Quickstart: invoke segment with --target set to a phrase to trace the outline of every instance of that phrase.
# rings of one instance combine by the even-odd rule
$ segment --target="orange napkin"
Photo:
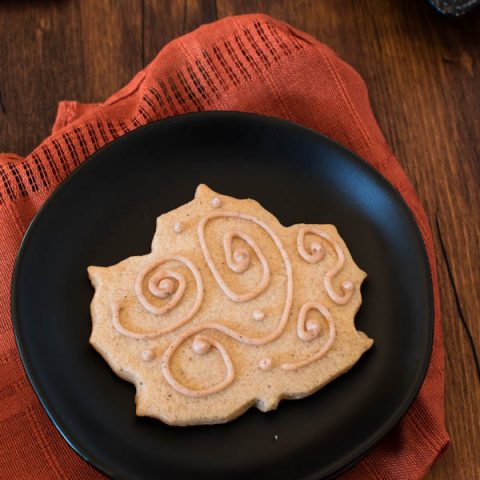
[[[213,110],[236,110],[280,117],[314,129],[339,142],[367,161],[399,191],[411,209],[422,233],[428,253],[433,278],[435,318],[433,351],[427,375],[418,397],[404,418],[376,447],[369,455],[345,474],[342,479],[397,479],[414,480],[423,477],[437,457],[447,448],[449,440],[444,423],[444,364],[438,288],[433,240],[426,215],[408,179],[390,150],[372,114],[365,84],[356,71],[342,61],[327,47],[313,38],[262,14],[227,18],[205,26],[168,44],[148,67],[138,73],[128,85],[101,104],[82,105],[76,102],[62,102],[50,137],[24,159],[11,154],[0,155],[0,223],[2,260],[0,264],[0,431],[0,477],[16,479],[91,479],[104,477],[73,452],[47,417],[27,380],[17,353],[11,322],[9,301],[10,282],[15,256],[26,229],[36,212],[59,183],[96,150],[129,131],[155,120],[192,111]]]

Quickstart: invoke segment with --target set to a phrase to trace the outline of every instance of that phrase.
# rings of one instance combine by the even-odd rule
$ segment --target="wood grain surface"
[[[170,40],[204,23],[229,15],[251,12],[263,12],[288,22],[327,43],[345,60],[358,70],[367,83],[374,112],[388,141],[413,182],[428,212],[436,240],[446,352],[446,414],[452,445],[427,476],[429,480],[480,479],[480,375],[478,367],[478,351],[480,347],[480,271],[480,10],[458,20],[441,17],[422,0],[124,0],[37,1],[4,1],[0,3],[0,151],[27,154],[48,134],[54,119],[58,101],[68,98],[90,103],[101,101],[122,86]]]

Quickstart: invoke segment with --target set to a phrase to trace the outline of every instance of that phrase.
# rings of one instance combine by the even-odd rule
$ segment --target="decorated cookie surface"
[[[254,200],[234,198],[216,193],[204,185],[199,185],[193,201],[159,217],[151,253],[130,258],[110,267],[88,267],[88,273],[96,291],[91,305],[92,327],[90,342],[119,376],[136,385],[136,414],[154,417],[172,425],[189,425],[219,423],[233,419],[253,405],[263,411],[275,409],[281,399],[295,399],[309,395],[352,367],[374,342],[355,328],[354,317],[361,303],[360,286],[366,274],[355,265],[346,246],[333,225],[299,225],[286,227]]]

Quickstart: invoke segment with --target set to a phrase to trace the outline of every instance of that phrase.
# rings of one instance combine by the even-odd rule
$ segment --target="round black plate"
[[[81,456],[112,477],[121,479],[196,478],[222,479],[257,478],[324,478],[334,475],[358,460],[401,418],[415,397],[424,377],[430,354],[433,328],[431,278],[422,238],[407,206],[393,188],[369,166],[339,145],[307,129],[276,119],[237,113],[215,112],[176,117],[143,127],[113,142],[81,166],[51,197],[30,226],[18,255],[13,282],[12,313],[19,350],[27,372],[41,402],[64,437]],[[369,274],[362,290],[364,301],[356,320],[357,326],[375,340],[375,346],[347,373],[314,395],[299,401],[283,401],[276,412],[265,414],[253,409],[226,425],[179,428],[167,426],[158,421],[134,416],[134,387],[118,378],[88,343],[91,326],[89,307],[93,292],[86,274],[87,265],[111,265],[127,257],[149,253],[157,216],[191,200],[198,183],[205,183],[219,192],[241,198],[255,197],[285,225],[300,223],[335,223],[358,265]]]

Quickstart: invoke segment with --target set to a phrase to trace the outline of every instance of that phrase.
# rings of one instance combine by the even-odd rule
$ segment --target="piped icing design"
[[[204,397],[221,391],[228,387],[234,380],[235,374],[233,364],[229,355],[226,349],[221,342],[201,334],[194,339],[192,347],[195,352],[200,355],[208,354],[212,347],[218,350],[222,358],[225,368],[225,375],[223,380],[215,385],[201,389],[193,389],[186,386],[177,380],[171,371],[170,364],[171,359],[178,347],[188,339],[194,335],[204,330],[203,326],[198,326],[188,330],[177,338],[173,343],[169,345],[165,351],[161,361],[161,367],[163,375],[170,386],[179,393],[191,397]]]
[[[296,230],[296,252],[289,253],[284,241],[269,221],[239,210],[223,210],[221,198],[213,197],[208,203],[216,210],[208,211],[196,219],[189,218],[189,230],[184,234],[196,234],[199,255],[194,259],[184,255],[166,255],[151,261],[138,274],[132,288],[136,301],[153,317],[166,317],[181,305],[183,314],[174,316],[174,322],[163,322],[162,328],[144,329],[127,327],[120,318],[128,304],[125,299],[111,301],[111,315],[113,326],[118,334],[141,341],[156,339],[175,332],[176,334],[162,351],[157,348],[144,348],[140,359],[158,366],[166,383],[180,395],[193,398],[210,396],[225,390],[236,380],[235,366],[227,347],[231,341],[250,347],[250,356],[260,370],[265,372],[278,369],[288,372],[305,368],[325,357],[334,345],[336,336],[335,320],[330,311],[320,298],[312,298],[301,305],[298,311],[292,310],[295,284],[291,255],[297,254],[314,269],[323,262],[329,262],[318,277],[329,300],[341,307],[351,300],[355,292],[355,283],[347,279],[339,284],[337,277],[345,267],[346,255],[340,242],[325,230],[314,226],[302,226]],[[244,325],[269,325],[269,330],[255,335],[241,325],[234,328],[221,318],[212,318],[207,322],[195,323],[196,316],[202,308],[205,293],[201,270],[202,261],[207,266],[204,275],[210,273],[222,294],[235,304],[246,304],[255,301],[257,305],[251,309]],[[204,356],[206,362],[221,358],[223,378],[215,384],[192,388],[172,365],[178,351],[190,348],[192,362],[198,356]],[[258,356],[258,348],[271,344],[284,335],[289,319],[296,316],[296,338],[319,349],[304,358],[291,359],[285,352],[267,356]],[[257,306],[272,284],[272,275],[282,278],[284,292],[281,312],[273,315],[276,305],[268,307],[268,318],[265,310]],[[221,238],[223,258],[214,258],[206,233],[211,223],[225,221],[228,228]],[[272,251],[261,251],[255,229],[261,229],[263,238],[268,237],[281,261],[281,272],[272,272]],[[236,288],[233,280],[249,272],[254,265],[259,278],[247,291]],[[231,272],[229,284],[217,266],[221,262]],[[173,233],[180,234],[186,229],[183,221],[173,224]],[[313,310],[319,313],[321,318],[312,315]],[[328,260],[333,250],[334,262]]]
[[[284,363],[280,366],[283,370],[295,370],[307,366],[323,357],[330,349],[335,339],[335,325],[334,320],[327,308],[320,304],[313,301],[311,301],[304,304],[300,310],[297,321],[297,333],[298,337],[307,342],[309,342],[317,338],[321,330],[319,325],[316,320],[307,320],[307,316],[310,311],[315,309],[324,317],[328,324],[328,335],[326,340],[322,347],[313,355],[308,358],[294,362]]]
[[[151,339],[168,333],[180,327],[193,318],[199,309],[203,299],[203,283],[201,275],[196,265],[190,260],[183,256],[177,255],[159,259],[147,265],[137,277],[134,288],[137,299],[148,312],[157,316],[165,315],[177,306],[183,297],[186,287],[186,277],[181,273],[171,269],[159,268],[168,262],[175,261],[181,263],[190,270],[195,282],[196,293],[194,301],[188,312],[176,322],[165,327],[145,332],[132,330],[124,326],[121,321],[120,316],[123,306],[121,301],[115,301],[111,303],[112,320],[114,327],[120,334],[137,339]],[[166,301],[163,305],[159,306],[153,303],[147,296],[145,289],[153,296]],[[145,279],[152,271],[156,271],[146,282]]]
[[[307,249],[305,243],[305,238],[306,234],[312,234],[321,238],[326,241],[334,248],[336,256],[336,261],[333,267],[326,272],[323,278],[323,283],[326,291],[331,300],[339,305],[343,305],[349,302],[353,295],[354,291],[354,286],[352,282],[348,281],[343,282],[340,288],[340,294],[333,284],[335,278],[342,270],[345,264],[345,254],[338,241],[334,239],[331,235],[317,227],[303,227],[299,229],[297,236],[297,249],[300,256],[307,262],[311,264],[317,264],[325,258],[325,249],[320,242],[312,242]]]

